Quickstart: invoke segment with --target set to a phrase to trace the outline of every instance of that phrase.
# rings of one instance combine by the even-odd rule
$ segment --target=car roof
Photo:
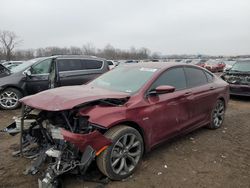
[[[135,67],[144,68],[148,68],[163,69],[169,68],[175,66],[190,66],[185,63],[173,62],[144,62],[142,63],[126,64],[122,66]]]
[[[78,59],[87,59],[96,60],[100,60],[104,61],[105,60],[104,58],[100,58],[95,56],[79,55],[53,55],[52,57],[59,59],[68,59],[72,58],[76,59],[80,58]]]

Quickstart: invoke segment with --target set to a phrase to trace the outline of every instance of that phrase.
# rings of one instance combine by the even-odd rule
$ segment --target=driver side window
[[[182,67],[177,67],[179,68],[172,68],[168,70],[161,74],[158,78],[152,85],[150,88],[150,90],[152,90],[161,85],[167,85],[175,87],[176,90],[181,90],[187,88],[185,75],[184,70]]]
[[[30,70],[31,74],[48,74],[50,69],[52,59],[47,59],[43,61],[33,66],[32,66]]]

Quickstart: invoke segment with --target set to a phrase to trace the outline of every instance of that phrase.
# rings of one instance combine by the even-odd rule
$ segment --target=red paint
[[[94,101],[99,99],[112,98],[124,98],[128,96],[128,94],[119,92],[111,91],[99,88],[94,88],[88,85],[82,85],[80,86],[73,86],[61,87],[53,89],[51,89],[38,93],[37,94],[25,97],[20,100],[23,103],[27,105],[38,109],[50,111],[59,111],[64,110],[71,109],[76,106],[87,102]]]
[[[225,64],[220,62],[216,63],[211,64],[213,63],[209,64],[211,63],[206,64],[205,63],[203,67],[212,72],[222,72],[224,70]]]
[[[61,132],[64,138],[64,140],[68,141],[76,146],[80,151],[84,152],[86,147],[87,146],[89,145],[90,146],[96,151],[100,150],[103,146],[106,146],[111,144],[111,140],[110,140],[103,136],[100,132],[96,131],[92,132],[88,134],[81,134],[73,133],[69,131],[62,129]]]
[[[213,82],[202,86],[164,94],[147,96],[146,93],[150,86],[161,73],[171,67],[178,66],[194,66],[178,63],[141,63],[133,65],[130,65],[132,69],[135,66],[154,68],[159,68],[160,70],[156,72],[154,76],[136,93],[131,95],[127,103],[121,106],[96,105],[83,108],[79,110],[79,115],[85,116],[89,116],[89,121],[107,128],[110,128],[119,124],[124,124],[131,125],[138,128],[143,135],[145,146],[147,151],[158,144],[174,136],[185,133],[197,128],[208,124],[211,119],[211,112],[216,102],[220,97],[224,100],[226,106],[229,99],[229,85],[221,79],[215,76]],[[57,110],[63,110],[72,108],[77,105],[104,98],[124,98],[129,94],[104,90],[99,88],[91,88],[91,84],[86,86],[79,86],[65,87],[47,91],[22,99],[22,102],[30,106],[41,109],[54,111]],[[88,142],[96,149],[100,148],[108,143],[104,136],[100,133],[96,131],[87,135],[75,134],[64,130],[63,132],[65,139],[75,144],[82,150]]]

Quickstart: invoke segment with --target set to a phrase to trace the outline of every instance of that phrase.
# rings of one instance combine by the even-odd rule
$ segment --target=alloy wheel
[[[223,121],[224,117],[225,110],[224,107],[224,103],[222,101],[218,101],[213,112],[213,121],[214,125],[216,128],[220,127]]]
[[[112,150],[111,155],[111,166],[113,170],[116,174],[123,175],[125,175],[129,173],[135,168],[139,161],[142,153],[142,145],[141,143],[134,134],[128,133],[121,137],[115,144]]]
[[[2,107],[9,109],[7,108],[12,108],[16,106],[18,104],[18,100],[19,100],[18,96],[15,92],[11,91],[5,91],[1,93],[0,98],[0,102],[1,106],[4,106]]]

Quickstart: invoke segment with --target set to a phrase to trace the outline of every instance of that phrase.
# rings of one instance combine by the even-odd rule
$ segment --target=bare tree
[[[88,43],[84,45],[83,45],[82,49],[82,53],[85,55],[95,55],[96,54],[96,50],[93,44],[89,43]]]
[[[5,55],[7,61],[11,60],[13,53],[14,48],[19,44],[21,43],[21,40],[18,40],[19,37],[13,32],[9,31],[3,31],[1,32],[0,33],[0,42],[2,46],[3,52]]]

